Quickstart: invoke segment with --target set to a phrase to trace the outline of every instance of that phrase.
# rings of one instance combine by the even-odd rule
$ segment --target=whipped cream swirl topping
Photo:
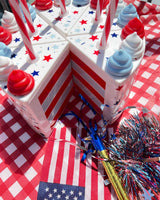
[[[121,45],[121,49],[125,50],[132,58],[133,59],[135,60],[140,58],[143,54],[145,50],[145,45],[143,45],[143,41],[137,34],[137,32],[135,32],[131,34],[126,37],[127,38],[123,40]]]
[[[21,70],[13,70],[9,75],[7,85],[9,91],[14,95],[19,96],[26,95],[31,92],[33,88],[35,83],[34,80],[33,76]]]
[[[9,74],[15,69],[17,69],[17,66],[15,65],[14,64],[10,58],[2,56],[0,56],[0,81],[7,81]]]
[[[16,21],[14,16],[13,13],[10,12],[5,10],[3,15],[1,21],[2,26],[10,32],[13,33],[17,32],[19,29],[19,28]]]
[[[2,42],[0,42],[0,56],[10,57],[8,58],[10,58],[12,53],[10,48]]]
[[[131,56],[125,51],[121,49],[119,50],[117,50],[108,60],[106,68],[106,72],[116,78],[123,78],[129,75],[133,67],[132,60]]]
[[[118,16],[118,20],[117,22],[120,27],[123,27],[128,24],[128,22],[136,17],[139,18],[137,11],[134,5],[130,3],[130,4],[125,7],[123,8],[125,9],[122,9]]]

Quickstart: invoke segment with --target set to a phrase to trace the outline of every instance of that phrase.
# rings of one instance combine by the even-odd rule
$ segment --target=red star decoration
[[[38,36],[33,37],[33,41],[39,41],[42,37],[41,38],[38,34]]]
[[[94,50],[94,53],[92,54],[99,55],[100,53],[100,51],[98,50]]]
[[[100,25],[99,28],[102,29],[104,28],[104,25]]]
[[[104,11],[103,14],[106,14],[106,11]]]
[[[78,11],[73,11],[73,14],[78,14]]]
[[[84,20],[80,21],[81,25],[86,24],[87,24],[87,20]]]
[[[41,28],[42,26],[42,24],[39,24],[38,23],[37,28]]]
[[[28,54],[28,51],[26,49],[25,54]]]
[[[61,21],[62,19],[62,17],[60,16],[54,19],[57,21]]]
[[[124,86],[119,86],[116,90],[120,91],[123,87]]]
[[[93,34],[89,39],[92,39],[90,40],[94,41],[98,39],[97,35],[94,36]]]
[[[47,55],[49,56],[44,56],[44,57],[43,61],[47,61],[48,62],[52,59],[54,59],[50,56],[52,55]]]

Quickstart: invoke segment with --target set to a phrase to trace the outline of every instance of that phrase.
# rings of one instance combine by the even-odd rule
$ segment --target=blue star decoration
[[[39,71],[35,71],[35,69],[32,73],[31,72],[32,76],[39,76]]]
[[[111,38],[116,37],[117,39],[118,34],[114,33],[110,35],[113,37]]]
[[[145,192],[141,195],[143,196],[145,200],[152,200],[153,195],[154,196],[151,191],[151,190],[150,188],[147,192],[147,190],[143,188],[143,192]]]
[[[11,56],[11,58],[15,58],[17,56],[14,52]]]
[[[94,14],[94,11],[89,11],[88,13],[90,14]]]
[[[52,13],[54,11],[51,9],[47,11],[50,13]]]
[[[111,25],[116,26],[118,24],[115,22]]]
[[[14,40],[16,43],[20,41],[20,38],[15,38]]]

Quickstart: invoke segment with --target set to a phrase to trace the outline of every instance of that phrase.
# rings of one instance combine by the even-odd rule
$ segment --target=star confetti
[[[117,39],[118,34],[114,33],[110,35],[113,37],[116,37]]]
[[[18,42],[20,41],[20,38],[14,38],[16,39],[13,41]]]
[[[94,14],[94,11],[89,11],[88,13],[90,14]]]
[[[39,24],[38,23],[37,28],[41,28],[42,26],[42,24]]]
[[[80,21],[81,25],[86,24],[87,24],[87,20],[82,20]]]
[[[73,11],[73,14],[78,14],[78,11]]]
[[[95,36],[93,35],[88,39],[91,39],[93,41],[98,40],[98,36],[96,34]]]
[[[99,28],[102,29],[104,28],[104,25],[100,25]]]
[[[100,51],[98,50],[94,50],[94,53],[92,54],[99,55],[100,53]]]
[[[33,37],[33,41],[39,41],[42,37],[41,38],[38,34],[38,36]]]
[[[50,56],[52,55],[47,55],[49,56],[44,56],[44,57],[43,61],[47,61],[48,62],[52,59],[54,59]]]

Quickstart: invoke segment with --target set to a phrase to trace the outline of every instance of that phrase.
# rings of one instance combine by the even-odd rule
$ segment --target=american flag
[[[47,199],[55,199],[64,193],[62,191],[67,190],[62,199],[62,200],[70,197],[74,200],[78,199],[91,200],[116,200],[117,198],[110,184],[105,187],[104,180],[107,178],[102,164],[88,154],[85,162],[83,164],[81,161],[83,154],[80,150],[76,145],[77,143],[81,145],[81,141],[78,134],[82,137],[86,137],[86,132],[84,129],[76,128],[71,128],[63,127],[61,128],[55,128],[52,135],[50,137],[46,149],[42,172],[40,186],[39,184],[38,200]],[[70,192],[75,190],[76,190],[75,195],[70,195]],[[54,193],[54,189],[56,189],[60,192]],[[78,196],[79,192],[83,196]]]

